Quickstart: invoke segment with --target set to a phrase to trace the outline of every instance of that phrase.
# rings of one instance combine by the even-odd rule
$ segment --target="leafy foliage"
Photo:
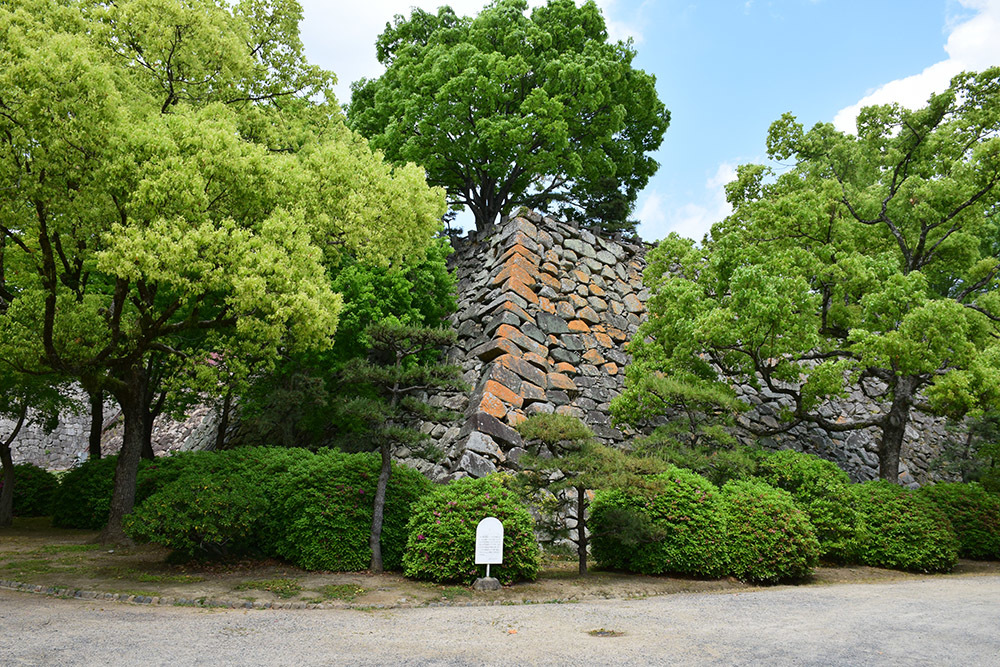
[[[726,573],[726,542],[725,523],[717,487],[691,471],[675,468],[669,468],[655,479],[661,483],[658,488],[639,493],[625,490],[602,491],[597,493],[591,507],[592,554],[601,567],[652,574],[677,573],[710,576],[720,576]]]
[[[282,535],[276,546],[276,553],[306,570],[354,571],[366,569],[372,560],[369,542],[375,493],[380,467],[379,458],[370,454],[345,454],[328,450],[300,461],[287,475],[287,484],[277,490],[278,508],[271,520],[272,531]],[[384,568],[394,570],[401,569],[411,505],[430,491],[430,482],[415,469],[394,465],[386,493],[383,525],[380,537]]]
[[[469,206],[481,231],[515,203],[541,209],[552,203],[588,213],[608,231],[635,228],[627,219],[637,195],[658,166],[647,154],[659,147],[670,116],[657,96],[654,77],[632,67],[635,52],[630,43],[608,43],[605,21],[592,0],[578,7],[573,0],[554,0],[526,15],[526,0],[496,0],[474,18],[459,17],[447,6],[432,14],[415,8],[408,19],[398,14],[376,42],[377,56],[387,70],[380,78],[355,82],[348,114],[350,124],[394,161],[413,161],[426,167],[430,183],[444,187],[453,206]]]
[[[859,516],[860,527],[854,548],[854,560],[868,565],[920,572],[946,572],[951,570],[957,562],[959,545],[955,532],[947,516],[927,497],[883,480],[845,486],[844,502],[852,502]]]
[[[96,530],[102,528],[107,520],[113,486],[114,473],[117,465],[117,456],[108,456],[101,459],[89,460],[72,469],[62,476],[59,488],[53,499],[53,525],[57,527]]]
[[[649,436],[639,437],[633,440],[632,445],[635,453],[657,458],[668,464],[696,472],[718,486],[732,479],[739,479],[751,476],[755,473],[761,456],[760,450],[734,443],[723,446],[708,444],[703,440],[697,445],[678,438],[675,427],[657,427]]]
[[[500,520],[504,527],[503,564],[491,566],[491,575],[505,584],[536,578],[540,562],[539,548],[534,536],[534,520],[502,475],[495,474],[480,479],[464,478],[439,487],[414,504],[408,528],[409,533],[403,558],[404,574],[409,577],[440,582],[471,583],[482,574],[481,566],[475,566],[475,547],[476,527],[481,519],[491,516]]]
[[[806,132],[789,114],[772,124],[768,138],[768,155],[794,165],[780,176],[759,165],[742,166],[727,190],[734,214],[715,226],[703,246],[671,235],[650,253],[644,282],[651,287],[650,316],[630,344],[635,360],[630,383],[648,377],[682,375],[704,381],[762,386],[785,401],[782,430],[797,422],[813,423],[834,432],[873,427],[881,429],[880,476],[897,482],[899,449],[911,412],[921,409],[955,417],[1000,406],[1000,346],[1000,263],[995,252],[996,227],[992,215],[1000,185],[1000,68],[976,74],[962,74],[922,109],[910,111],[897,106],[867,107],[859,114],[857,135],[844,134],[823,123]],[[852,386],[879,403],[879,412],[854,418],[825,415]]]
[[[3,199],[3,306],[0,315],[0,360],[19,370],[64,374],[116,397],[125,414],[125,437],[105,539],[120,539],[120,520],[132,509],[143,422],[155,391],[151,362],[166,364],[172,392],[217,392],[222,381],[235,384],[268,367],[282,351],[323,349],[330,346],[343,303],[331,286],[326,264],[341,251],[372,264],[389,265],[426,248],[444,213],[443,192],[427,188],[423,170],[413,165],[390,166],[347,126],[331,94],[333,75],[306,63],[297,29],[302,10],[296,1],[218,3],[211,0],[123,0],[111,3],[16,0],[0,8],[0,80],[6,112],[0,116],[0,189]]]
[[[726,525],[726,541],[729,573],[743,580],[766,583],[775,583],[782,580],[802,578],[810,574],[818,559],[820,547],[806,513],[798,508],[789,493],[757,480],[732,480],[721,489],[721,503]]]
[[[23,463],[13,466],[14,479],[13,498],[13,515],[24,517],[47,516],[51,514],[52,510],[53,497],[59,485],[58,478],[49,471],[29,463]],[[3,480],[0,478],[0,489],[3,489]]]
[[[1000,497],[989,493],[980,484],[938,483],[920,488],[920,494],[930,499],[950,520],[957,536],[959,544],[959,553],[962,557],[978,559],[1000,560]]]
[[[587,574],[588,518],[589,494],[596,489],[633,489],[647,487],[649,475],[661,471],[664,466],[658,461],[628,453],[595,442],[591,430],[577,418],[566,415],[538,413],[516,426],[530,452],[519,458],[518,465],[523,470],[517,478],[540,518],[537,530],[541,542],[551,544],[558,540],[568,538],[576,543],[580,575]],[[567,525],[567,517],[573,517],[576,527],[571,531]],[[545,446],[545,456],[541,455],[540,446]]]

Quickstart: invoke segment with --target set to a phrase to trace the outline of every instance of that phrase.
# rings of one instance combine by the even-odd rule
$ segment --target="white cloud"
[[[954,75],[967,70],[975,71],[1000,64],[1000,0],[958,0],[960,5],[977,13],[970,18],[952,22],[945,49],[948,58],[928,67],[918,74],[892,81],[880,87],[854,104],[839,111],[834,118],[834,126],[841,131],[854,132],[856,117],[861,108],[865,106],[895,102],[909,108],[918,108],[924,105],[931,94],[945,90]]]
[[[702,203],[687,203],[672,211],[666,210],[666,203],[661,195],[655,191],[649,192],[640,206],[637,217],[640,222],[638,230],[640,236],[645,239],[661,239],[671,232],[700,242],[713,224],[722,220],[732,213],[732,207],[726,199],[724,186],[736,178],[736,165],[726,162],[719,165],[715,173],[706,180],[703,197],[699,198]]]
[[[396,14],[408,15],[414,6],[433,13],[441,5],[448,4],[460,15],[474,15],[482,9],[488,0],[363,0],[354,2],[321,0],[300,0],[304,11],[301,32],[307,56],[311,62],[334,72],[339,79],[335,90],[338,100],[343,104],[350,100],[350,83],[364,77],[380,76],[382,69],[376,58],[374,45],[377,38]],[[637,42],[641,41],[642,35],[637,21],[625,21],[616,10],[617,0],[598,0],[608,25],[609,35],[616,40],[631,37]],[[545,0],[528,0],[531,7],[545,4]]]

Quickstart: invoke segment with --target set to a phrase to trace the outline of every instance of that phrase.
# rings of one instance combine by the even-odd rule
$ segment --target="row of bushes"
[[[600,566],[652,574],[680,573],[704,576],[732,575],[751,581],[770,582],[807,575],[820,559],[926,572],[950,571],[959,555],[974,558],[1000,558],[1000,498],[973,484],[936,484],[916,492],[884,482],[854,483],[834,464],[810,455],[781,450],[761,457],[753,477],[729,481],[720,488],[690,470],[671,467],[646,492],[600,491],[591,506],[592,554]],[[219,453],[189,453],[142,463],[138,479],[136,509],[126,522],[126,530],[134,539],[159,542],[185,557],[246,554],[281,557],[305,569],[354,571],[368,566],[371,507],[379,465],[377,456],[326,451],[318,454],[296,449],[248,448]],[[395,467],[387,496],[382,542],[385,566],[415,578],[471,583],[481,570],[473,564],[475,525],[486,515],[497,516],[505,525],[504,565],[491,569],[503,582],[535,578],[539,558],[530,515],[500,475],[434,487],[416,471]],[[55,525],[97,529],[106,518],[116,460],[111,457],[70,470],[52,495]]]

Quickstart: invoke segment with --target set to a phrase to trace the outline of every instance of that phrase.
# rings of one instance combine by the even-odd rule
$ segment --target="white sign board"
[[[503,525],[497,518],[487,517],[478,523],[476,533],[476,543],[475,564],[501,564],[503,557]]]

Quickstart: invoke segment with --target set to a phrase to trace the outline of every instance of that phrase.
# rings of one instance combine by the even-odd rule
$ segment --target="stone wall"
[[[452,318],[459,340],[447,354],[449,362],[460,366],[470,390],[422,396],[428,403],[461,413],[458,422],[424,423],[421,428],[440,452],[435,458],[401,447],[396,457],[438,481],[468,475],[482,476],[501,468],[515,468],[523,443],[513,427],[529,415],[543,411],[579,416],[605,443],[620,443],[630,435],[612,426],[608,412],[609,402],[623,389],[623,370],[629,360],[624,348],[644,318],[648,293],[641,282],[645,261],[645,246],[601,238],[586,230],[530,212],[503,222],[494,229],[459,240],[450,262],[458,277],[459,310]],[[877,430],[830,434],[817,427],[802,426],[762,442],[769,447],[803,450],[833,460],[858,481],[877,477]],[[87,452],[88,416],[70,414],[51,437],[28,427],[17,441],[14,451],[15,461],[30,461],[52,468],[67,468]],[[901,482],[922,484],[932,478],[931,463],[950,436],[942,421],[918,416],[907,429],[901,457]],[[209,408],[198,408],[185,423],[161,418],[154,429],[154,448],[160,452],[201,448],[215,441],[215,413]],[[776,427],[781,398],[746,387],[737,387],[738,394],[754,408],[741,419],[758,427]],[[858,393],[824,415],[829,418],[860,416],[885,409]],[[105,452],[120,448],[120,424],[110,406],[105,427]],[[755,440],[743,431],[745,441]]]

